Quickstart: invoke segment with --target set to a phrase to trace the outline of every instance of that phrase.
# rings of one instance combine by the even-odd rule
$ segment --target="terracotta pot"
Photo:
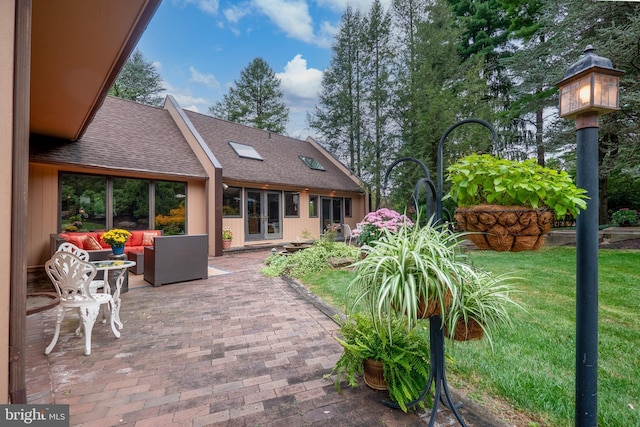
[[[222,248],[225,249],[229,249],[231,246],[231,240],[222,240]]]
[[[481,326],[475,319],[470,319],[466,325],[463,319],[459,319],[456,324],[453,338],[457,341],[465,341],[482,339],[484,335],[484,331]],[[449,337],[450,336],[447,331],[446,333]]]
[[[366,385],[375,390],[387,390],[387,386],[384,377],[384,371],[382,362],[377,360],[372,359],[368,359],[364,361],[363,368],[363,378]]]
[[[544,245],[544,235],[552,229],[554,216],[552,211],[546,208],[532,209],[527,207],[517,206],[479,205],[469,208],[456,208],[455,218],[459,227],[466,232],[478,233],[464,236],[472,241],[478,248],[485,250],[508,251],[518,252],[519,251],[537,249]]]

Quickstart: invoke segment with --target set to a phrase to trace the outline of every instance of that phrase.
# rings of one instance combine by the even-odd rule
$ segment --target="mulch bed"
[[[625,249],[640,250],[640,239],[629,239],[627,240],[616,241],[610,242],[612,241],[607,241],[600,243],[599,248],[602,249]]]

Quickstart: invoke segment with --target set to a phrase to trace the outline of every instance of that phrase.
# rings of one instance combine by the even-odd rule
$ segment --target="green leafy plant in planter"
[[[638,224],[638,215],[635,210],[626,209],[622,209],[615,212],[612,216],[612,220],[615,225],[620,226],[634,226]]]
[[[483,233],[466,236],[482,249],[509,250],[516,251],[540,248],[544,242],[544,235],[552,228],[554,215],[562,217],[568,213],[576,217],[581,209],[586,209],[585,190],[576,187],[571,178],[566,172],[545,168],[537,164],[535,159],[529,159],[521,162],[498,158],[487,154],[482,155],[474,154],[461,159],[447,168],[447,179],[451,184],[451,188],[445,199],[450,198],[454,200],[458,207],[455,218],[459,226],[465,231]]]
[[[341,381],[345,380],[348,386],[355,387],[359,385],[358,378],[364,374],[364,365],[369,360],[381,362],[387,389],[390,397],[403,411],[407,411],[406,404],[418,398],[426,387],[429,377],[429,347],[428,340],[416,330],[408,332],[404,321],[399,318],[394,318],[389,328],[385,327],[372,316],[365,314],[354,314],[341,322],[338,341],[342,345],[344,350],[332,371],[327,377],[335,375],[334,383],[337,390],[341,393]],[[371,388],[380,389],[377,379],[371,385],[365,377],[365,381]]]

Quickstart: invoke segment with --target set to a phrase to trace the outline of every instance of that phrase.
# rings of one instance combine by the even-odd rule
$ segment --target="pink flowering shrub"
[[[364,217],[363,221],[357,224],[359,226],[353,232],[359,245],[369,245],[374,241],[379,240],[383,234],[385,229],[395,233],[404,225],[412,227],[414,223],[407,216],[399,213],[397,211],[385,208],[381,208],[374,212],[370,212]]]

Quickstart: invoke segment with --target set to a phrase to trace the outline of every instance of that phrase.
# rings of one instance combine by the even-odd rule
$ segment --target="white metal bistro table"
[[[95,266],[97,270],[104,272],[105,292],[108,292],[112,294],[114,306],[114,321],[119,328],[122,329],[123,325],[120,319],[119,314],[121,303],[120,295],[123,282],[129,267],[135,266],[137,262],[126,260],[102,260],[100,261],[94,261],[90,262]]]

